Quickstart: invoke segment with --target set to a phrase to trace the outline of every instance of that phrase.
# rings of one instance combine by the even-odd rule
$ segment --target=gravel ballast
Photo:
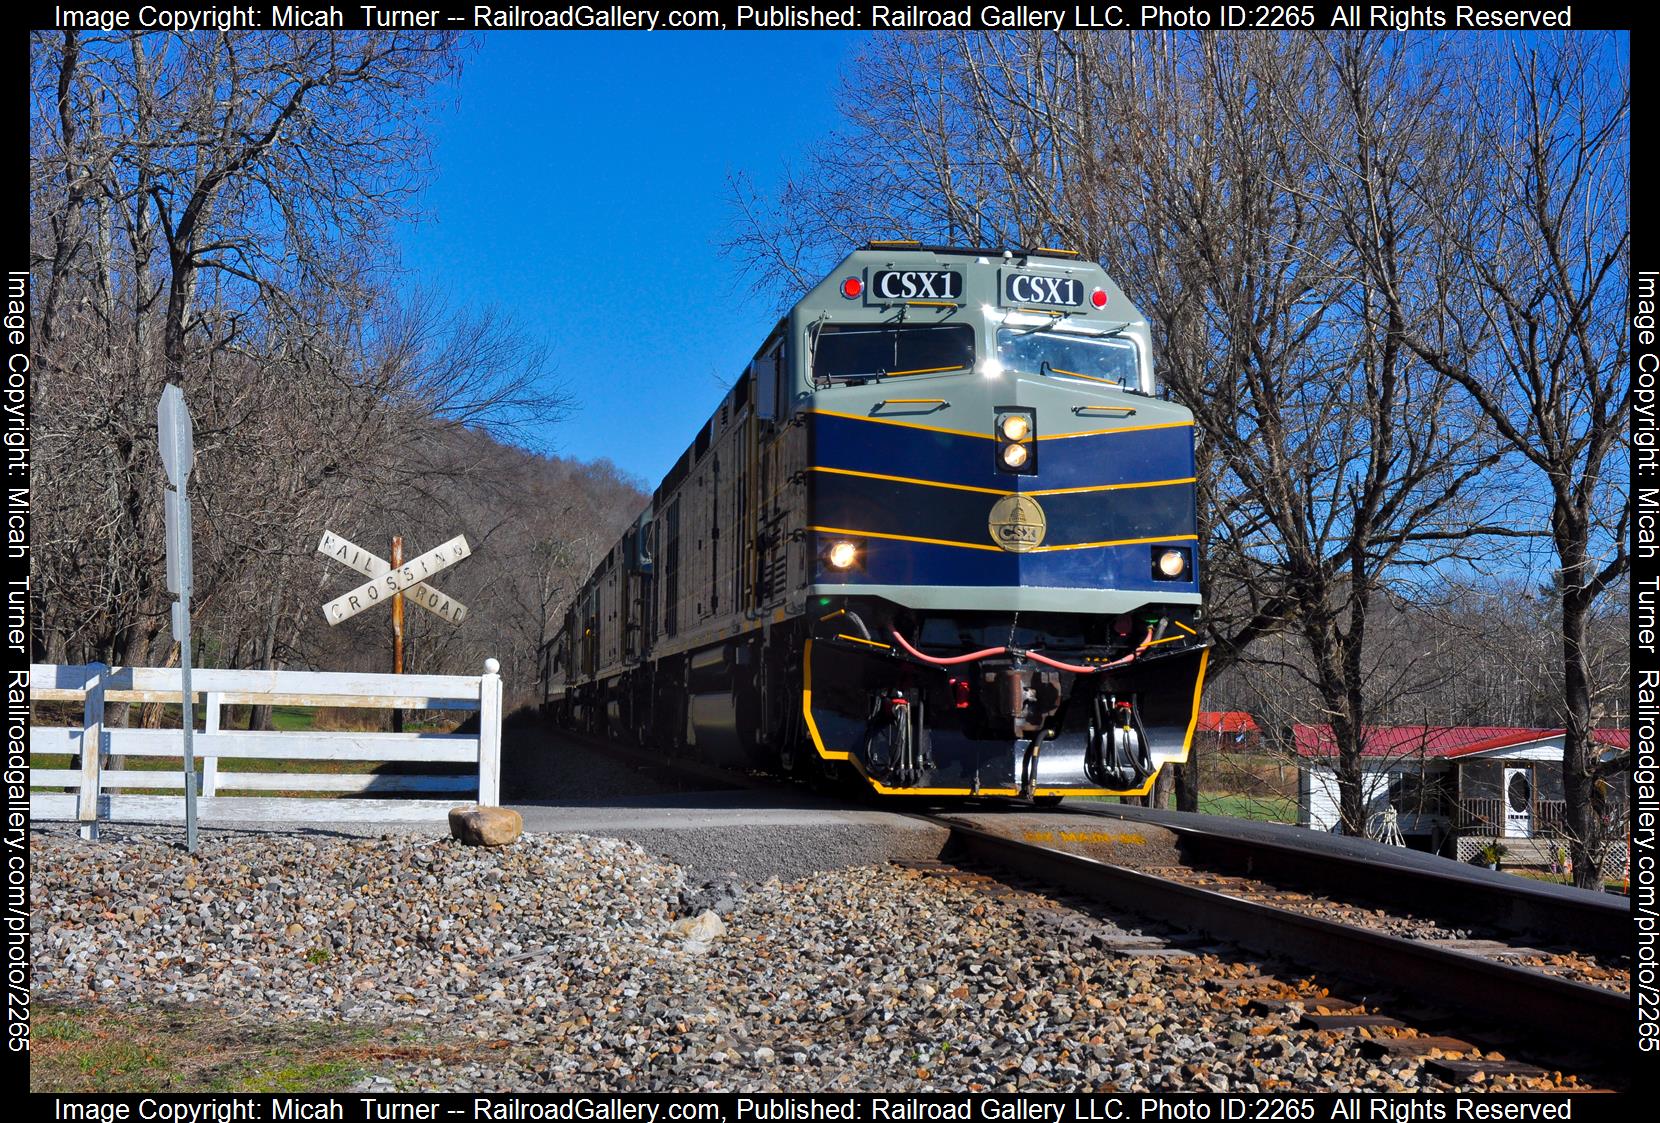
[[[1255,968],[1210,954],[1174,957],[1106,955],[1086,924],[1060,924],[1020,893],[989,895],[953,880],[892,866],[846,869],[762,882],[694,876],[623,839],[529,834],[498,850],[413,834],[368,838],[206,831],[196,858],[176,847],[177,831],[105,827],[100,843],[82,843],[70,829],[36,831],[31,838],[35,993],[57,1002],[210,1003],[236,1017],[423,1023],[429,1033],[488,1043],[488,1061],[395,1063],[363,1086],[407,1090],[1335,1090],[1439,1087],[1416,1060],[1366,1058],[1356,1037],[1296,1029],[1301,1007],[1251,1014],[1240,981]]]

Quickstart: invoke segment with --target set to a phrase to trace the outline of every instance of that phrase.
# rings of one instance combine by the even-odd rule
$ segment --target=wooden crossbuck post
[[[392,674],[402,674],[404,669],[404,595],[400,592],[394,595],[390,612],[393,641],[393,659]],[[392,536],[390,546],[390,566],[393,571],[403,566],[403,540],[401,536]],[[394,708],[391,712],[392,732],[402,732],[404,727],[404,711]]]
[[[404,596],[401,591],[394,595],[391,608],[391,614],[393,641],[393,674],[402,674],[404,669]],[[391,540],[391,569],[400,569],[403,564],[403,541],[401,536],[393,536]]]

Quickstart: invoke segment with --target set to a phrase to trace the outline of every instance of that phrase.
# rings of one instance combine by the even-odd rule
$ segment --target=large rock
[[[712,911],[706,911],[695,917],[682,918],[669,926],[668,937],[683,939],[682,950],[699,955],[708,951],[713,941],[723,935],[727,929],[720,917]]]
[[[522,816],[516,811],[507,808],[470,805],[451,809],[448,817],[452,835],[465,844],[495,847],[509,844],[518,838],[523,828]]]

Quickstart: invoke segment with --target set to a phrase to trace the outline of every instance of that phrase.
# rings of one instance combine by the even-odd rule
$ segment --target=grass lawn
[[[1546,870],[1501,866],[1502,871],[1516,876],[1558,885],[1573,885],[1573,880],[1570,874],[1552,873]],[[1623,878],[1605,879],[1603,891],[1620,895],[1629,896],[1629,880]]]
[[[37,1092],[255,1092],[290,1093],[344,1091],[375,1069],[377,1061],[459,1055],[460,1047],[429,1042],[420,1027],[387,1027],[297,1021],[253,1023],[228,1019],[222,1009],[185,1007],[143,1008],[100,1003],[69,1004],[37,1001],[33,1006],[29,1088]]]
[[[1297,823],[1297,805],[1295,800],[1277,796],[1266,796],[1231,793],[1200,792],[1198,813],[1293,824]],[[1117,803],[1119,798],[1108,796],[1087,796],[1080,799],[1091,802]]]
[[[1243,819],[1250,819],[1295,824],[1297,820],[1297,803],[1293,800],[1276,796],[1260,796],[1232,793],[1201,792],[1199,798],[1199,813],[1219,815]]]
[[[315,714],[312,710],[299,707],[279,706],[272,709],[271,722],[273,730],[284,732],[307,731],[314,729]]]

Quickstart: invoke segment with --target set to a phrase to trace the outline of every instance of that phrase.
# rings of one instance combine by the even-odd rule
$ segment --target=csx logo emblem
[[[1021,273],[1009,275],[1006,284],[1006,302],[1012,304],[1055,304],[1073,306],[1081,304],[1083,299],[1083,283],[1075,278],[1055,277]]]
[[[988,530],[994,543],[1008,552],[1027,552],[1041,545],[1046,535],[1046,515],[1036,499],[1022,495],[1006,495],[993,505],[988,517]]]
[[[949,271],[884,271],[873,274],[871,290],[876,298],[888,300],[955,300],[962,294],[962,274]]]

